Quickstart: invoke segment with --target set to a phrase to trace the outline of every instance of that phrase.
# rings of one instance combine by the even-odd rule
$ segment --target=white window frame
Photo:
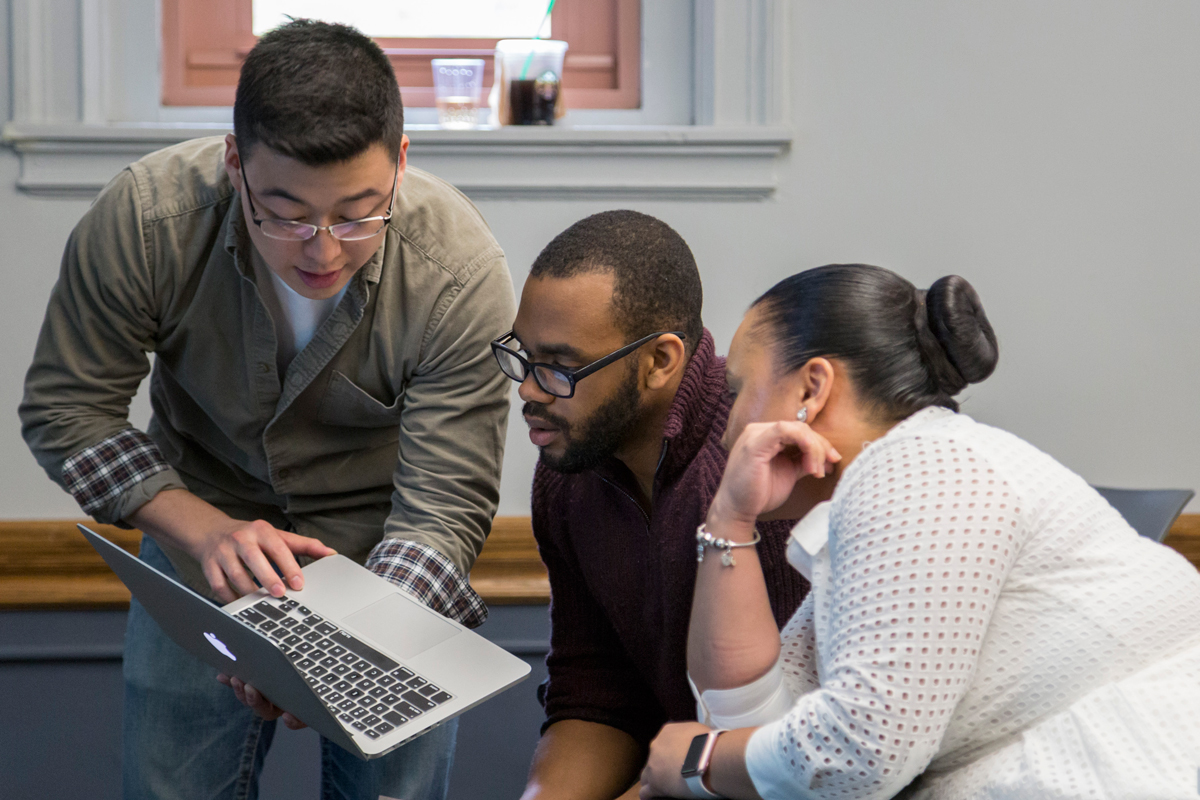
[[[471,198],[645,198],[759,200],[772,196],[777,184],[776,165],[792,144],[788,90],[791,0],[649,0],[644,11],[644,48],[657,53],[673,43],[654,40],[656,25],[646,14],[691,12],[690,63],[667,71],[660,88],[644,77],[645,109],[574,111],[563,126],[475,131],[444,131],[425,124],[433,119],[425,109],[407,109],[408,131],[421,166],[456,184]],[[157,0],[12,0],[7,42],[10,54],[12,119],[4,126],[3,140],[21,156],[18,188],[31,195],[93,197],[125,164],[153,150],[189,138],[226,132],[230,127],[229,108],[170,108],[161,106],[157,48],[138,44],[158,41]],[[681,90],[690,90],[690,120],[677,101]]]

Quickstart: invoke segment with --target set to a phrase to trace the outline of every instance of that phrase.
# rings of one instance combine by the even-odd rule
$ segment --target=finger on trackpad
[[[431,610],[398,595],[393,594],[358,611],[346,618],[346,624],[384,646],[402,659],[411,659],[457,634],[461,631]]]

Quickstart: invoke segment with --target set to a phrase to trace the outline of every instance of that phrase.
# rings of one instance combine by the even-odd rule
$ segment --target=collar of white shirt
[[[824,501],[813,507],[794,527],[791,532],[787,553],[788,562],[808,580],[812,582],[813,562],[827,546],[829,530],[830,501]]]

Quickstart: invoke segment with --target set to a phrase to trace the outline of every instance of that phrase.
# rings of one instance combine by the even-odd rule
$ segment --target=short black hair
[[[837,358],[845,362],[856,389],[881,420],[898,421],[930,405],[959,410],[955,396],[970,383],[978,383],[992,374],[998,362],[998,341],[977,293],[968,281],[956,274],[940,278],[925,292],[891,270],[864,264],[834,264],[803,271],[780,282],[754,302],[773,347],[777,367],[787,375],[817,357]]]
[[[249,53],[241,69],[234,105],[234,128],[243,160],[257,142],[277,152],[314,166],[340,162],[357,156],[376,143],[383,143],[394,160],[399,156],[403,131],[403,107],[397,82],[388,58],[374,41],[350,26],[300,19],[281,26],[265,34]]]
[[[698,344],[703,332],[702,312],[703,298],[702,285],[694,256],[683,238],[667,224],[651,216],[630,210],[614,210],[593,215],[577,222],[553,239],[541,252],[531,267],[530,278],[567,278],[586,273],[607,272],[614,276],[613,309],[616,323],[631,341],[657,331],[681,331],[686,334],[685,347],[689,355]]]

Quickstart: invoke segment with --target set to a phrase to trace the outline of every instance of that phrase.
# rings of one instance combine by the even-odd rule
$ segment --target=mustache
[[[563,418],[550,412],[543,404],[531,402],[524,403],[522,411],[523,416],[527,417],[540,419],[545,421],[565,432],[570,428],[569,422]]]

